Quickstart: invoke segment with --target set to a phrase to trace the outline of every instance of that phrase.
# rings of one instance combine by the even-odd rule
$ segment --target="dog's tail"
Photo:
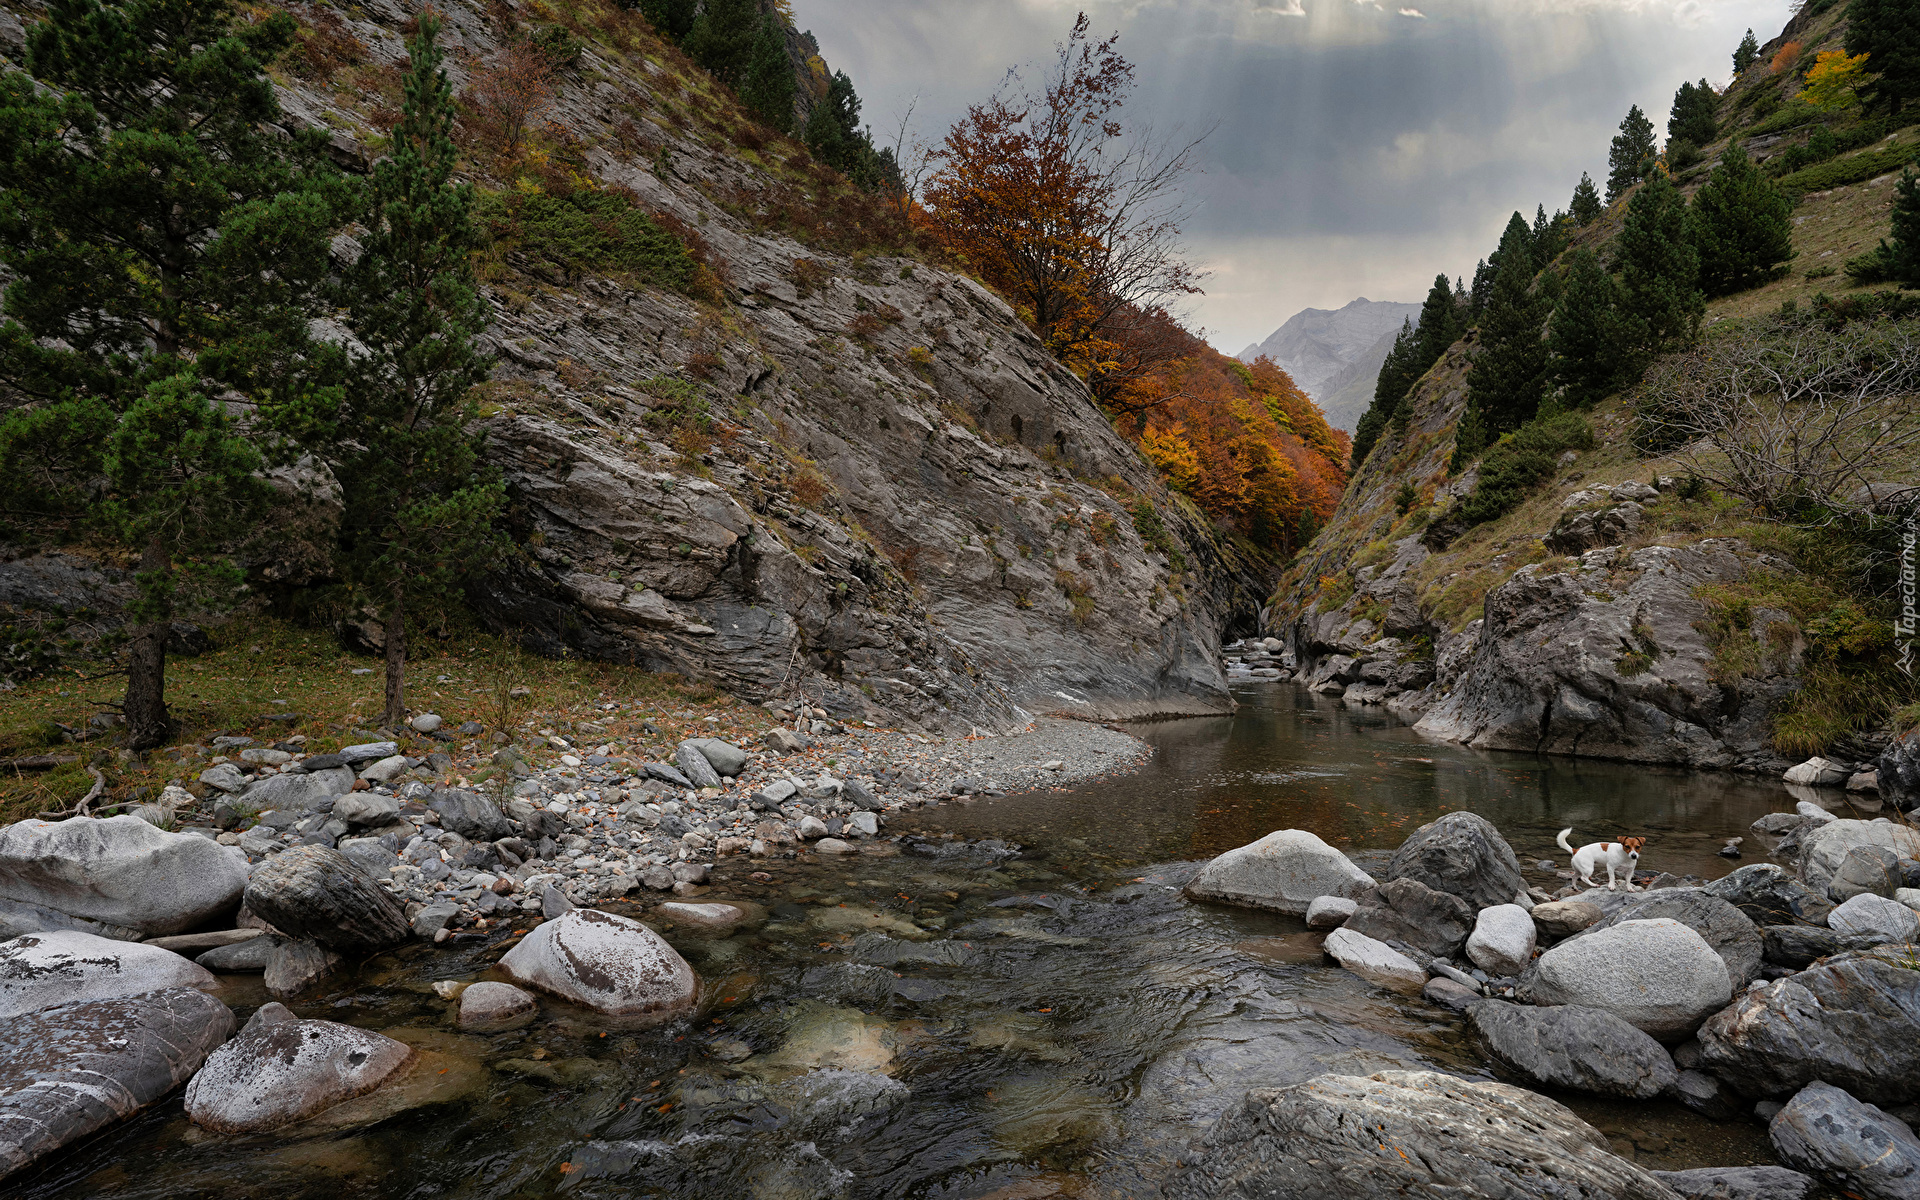
[[[1573,827],[1567,827],[1558,833],[1557,843],[1561,848],[1571,854],[1576,852],[1576,848],[1569,843],[1568,837],[1573,831]]]

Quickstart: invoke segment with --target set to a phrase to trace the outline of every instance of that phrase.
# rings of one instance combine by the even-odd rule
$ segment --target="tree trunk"
[[[395,585],[386,611],[384,629],[385,673],[386,681],[385,698],[386,708],[384,720],[388,728],[398,731],[406,719],[405,691],[406,649],[406,632],[404,608],[404,589]]]
[[[128,682],[122,709],[129,731],[127,746],[136,750],[151,749],[165,744],[171,736],[171,724],[164,699],[166,645],[169,632],[171,604],[167,603],[151,622],[135,626],[128,647]],[[160,539],[149,540],[142,554],[138,570],[144,576],[163,574],[170,569],[170,557]]]

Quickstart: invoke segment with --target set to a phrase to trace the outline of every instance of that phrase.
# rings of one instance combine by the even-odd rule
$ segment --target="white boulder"
[[[50,931],[22,936],[0,944],[0,1020],[78,1001],[95,1001],[135,996],[171,987],[218,988],[214,973],[173,951],[137,943],[116,941],[77,931]]]
[[[1846,767],[1820,757],[1814,757],[1787,770],[1782,777],[1786,783],[1804,786],[1833,786],[1845,783],[1851,773]]]
[[[413,716],[407,723],[415,730],[422,733],[433,733],[442,727],[442,717],[432,713],[423,713]]]
[[[1350,898],[1329,895],[1315,898],[1309,905],[1305,914],[1305,921],[1309,929],[1320,930],[1337,929],[1355,914],[1359,902]]]
[[[1903,824],[1837,818],[1804,833],[1801,840],[1800,871],[1802,882],[1815,892],[1823,894],[1848,852],[1859,846],[1880,846],[1892,851],[1898,858],[1920,858],[1920,832]]]
[[[1308,831],[1290,829],[1271,833],[1253,843],[1225,852],[1206,865],[1185,888],[1191,898],[1304,915],[1314,899],[1329,895],[1354,899],[1373,886],[1375,881],[1338,851]]]
[[[692,1009],[697,982],[691,968],[659,935],[637,921],[591,909],[574,909],[539,925],[499,961],[500,969],[515,981],[609,1015],[649,1024],[665,1022]]]
[[[1483,908],[1477,915],[1474,929],[1466,943],[1466,955],[1477,966],[1496,977],[1518,976],[1531,963],[1536,944],[1536,926],[1529,911],[1516,903]]]
[[[1537,959],[1521,983],[1521,998],[1539,1005],[1574,1004],[1609,1012],[1663,1042],[1678,1042],[1691,1035],[1708,1016],[1726,1006],[1732,998],[1732,982],[1725,962],[1696,930],[1670,917],[1630,921],[1579,936],[1550,948]]]
[[[135,816],[73,818],[59,822],[24,820],[0,830],[0,898],[154,935],[177,933],[237,907],[248,878],[245,857],[204,837],[166,832]]]
[[[457,1026],[464,1032],[489,1033],[517,1029],[529,1024],[538,1017],[538,1004],[534,996],[522,989],[506,983],[482,981],[463,988],[459,995]]]
[[[1828,916],[1828,926],[1837,933],[1846,934],[1874,933],[1883,935],[1896,942],[1911,942],[1920,937],[1920,913],[1897,899],[1890,899],[1869,893],[1861,893],[1834,908]]]
[[[1326,954],[1338,961],[1342,967],[1372,981],[1397,990],[1416,991],[1425,985],[1428,973],[1412,960],[1385,943],[1344,928],[1335,930],[1327,936],[1323,948]]]
[[[189,1121],[217,1133],[235,1135],[261,1132],[297,1122],[379,1087],[414,1058],[414,1051],[405,1044],[371,1031],[324,1020],[302,1020],[276,1004],[276,1012],[256,1017],[241,1034],[214,1052],[188,1085],[184,1100]]]
[[[373,782],[389,782],[407,770],[407,761],[404,756],[394,755],[374,762],[360,771],[360,778]]]

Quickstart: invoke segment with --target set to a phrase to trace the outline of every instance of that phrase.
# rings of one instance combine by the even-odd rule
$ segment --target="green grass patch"
[[[1483,457],[1475,489],[1461,504],[1454,516],[1468,528],[1494,520],[1519,507],[1531,490],[1554,476],[1559,455],[1568,450],[1590,450],[1595,444],[1591,424],[1579,413],[1569,413],[1534,419],[1499,440]]]
[[[561,197],[538,190],[483,191],[475,204],[475,219],[494,251],[514,258],[519,266],[558,285],[570,284],[584,275],[625,276],[637,282],[691,294],[698,280],[697,264],[681,240],[637,206],[629,194],[614,190],[577,190]]]
[[[1860,183],[1900,169],[1915,160],[1920,148],[1913,144],[1903,144],[1879,150],[1874,150],[1835,159],[1782,176],[1777,182],[1783,190],[1802,193],[1823,190]]]

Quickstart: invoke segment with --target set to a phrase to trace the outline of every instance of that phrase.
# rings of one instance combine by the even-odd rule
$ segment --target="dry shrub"
[[[517,39],[507,42],[472,77],[462,98],[468,111],[468,122],[479,139],[497,152],[509,156],[518,155],[533,122],[553,103],[553,60],[529,40]]]
[[[1793,68],[1798,61],[1804,45],[1798,41],[1789,41],[1783,45],[1770,62],[1769,69],[1773,74],[1780,74]]]
[[[313,6],[301,10],[289,9],[298,26],[295,43],[283,60],[290,73],[310,82],[327,82],[344,68],[366,61],[367,47],[353,35],[339,15],[327,8]]]
[[[831,492],[831,483],[813,466],[804,466],[795,470],[789,480],[789,485],[799,502],[806,508],[818,508]]]

